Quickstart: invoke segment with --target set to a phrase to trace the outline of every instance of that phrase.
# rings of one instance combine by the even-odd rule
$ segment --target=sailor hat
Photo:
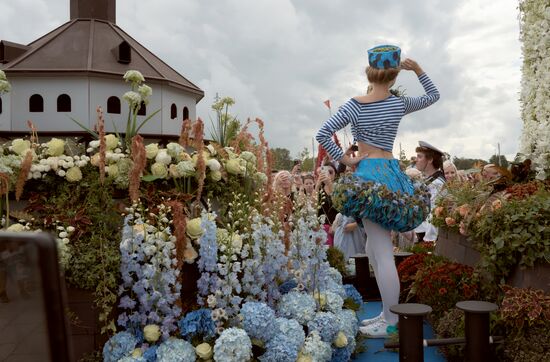
[[[427,142],[423,141],[419,141],[419,145],[420,147],[429,149],[441,154],[442,155],[444,155],[444,152],[432,145]]]

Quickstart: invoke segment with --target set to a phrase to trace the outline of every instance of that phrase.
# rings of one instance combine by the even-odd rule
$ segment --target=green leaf
[[[95,132],[90,129],[72,117],[70,116],[67,117],[69,118],[75,123],[88,133],[92,135],[96,140],[100,138],[99,137],[98,133]]]
[[[160,179],[164,178],[163,177],[150,174],[141,177],[141,180],[147,182],[151,182]]]
[[[162,110],[160,109],[159,109],[153,113],[144,120],[137,128],[134,133],[134,135],[138,133],[141,128],[153,117]]]

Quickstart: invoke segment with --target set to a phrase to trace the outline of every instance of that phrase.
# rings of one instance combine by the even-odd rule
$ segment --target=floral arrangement
[[[149,218],[145,219],[144,215],[148,210],[136,206],[128,208],[120,246],[122,283],[119,289],[120,300],[119,307],[124,311],[118,318],[118,325],[122,327],[140,325],[159,324],[163,339],[167,339],[176,328],[177,319],[181,313],[181,309],[175,304],[179,297],[181,286],[178,279],[179,272],[176,268],[177,264],[176,253],[176,238],[172,233],[168,217],[171,209],[161,204],[157,213],[149,213]]]
[[[521,112],[524,125],[521,140],[520,152],[524,158],[532,159],[537,179],[544,180],[550,176],[550,131],[550,110],[547,105],[550,92],[549,72],[550,66],[550,53],[547,45],[550,40],[550,4],[542,0],[523,0],[520,2],[521,26],[520,36],[522,43],[523,62],[522,71],[522,88],[520,98],[522,106]]]
[[[418,254],[405,259],[404,264],[409,259],[416,261],[421,260],[420,264],[411,262],[411,268],[402,267],[400,275],[405,275],[405,271],[417,268],[408,294],[407,299],[415,298],[420,303],[430,305],[435,316],[440,316],[446,311],[452,308],[458,301],[475,299],[480,294],[480,281],[478,276],[472,267],[452,262],[444,258],[431,255],[427,255],[424,257],[417,257],[423,254]]]

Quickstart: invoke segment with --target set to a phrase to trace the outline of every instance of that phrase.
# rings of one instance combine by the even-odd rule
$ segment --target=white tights
[[[383,308],[382,315],[386,322],[392,325],[396,324],[398,320],[398,316],[389,310],[390,307],[399,303],[400,284],[394,259],[393,252],[393,246],[391,240],[391,232],[378,224],[363,218],[363,222],[367,236],[366,252],[369,259],[369,263],[372,265],[379,290],[382,298]]]

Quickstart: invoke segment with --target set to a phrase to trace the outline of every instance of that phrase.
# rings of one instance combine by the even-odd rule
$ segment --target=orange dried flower
[[[141,175],[146,166],[147,161],[145,148],[143,138],[139,135],[137,135],[132,138],[131,155],[133,161],[133,165],[129,175],[129,195],[132,202],[137,202],[139,198],[139,190]]]
[[[16,184],[16,200],[19,201],[23,191],[24,186],[26,182],[32,165],[33,155],[32,150],[28,150],[23,161],[22,160],[21,168]]]
[[[186,119],[182,121],[182,126],[180,134],[179,143],[182,147],[188,147],[190,143],[190,138],[189,134],[191,130],[191,121],[190,119]]]
[[[175,201],[168,201],[166,204],[171,207],[172,217],[173,215],[174,234],[176,238],[176,256],[178,264],[178,270],[182,266],[185,258],[184,253],[187,246],[186,243],[186,217],[184,212],[184,208],[181,202]]]
[[[195,137],[195,148],[198,153],[197,163],[198,179],[198,185],[197,190],[196,201],[199,202],[202,195],[202,191],[204,186],[204,181],[206,177],[206,164],[204,158],[203,152],[204,148],[204,125],[201,119],[199,118],[196,123],[194,129],[193,129]]]

